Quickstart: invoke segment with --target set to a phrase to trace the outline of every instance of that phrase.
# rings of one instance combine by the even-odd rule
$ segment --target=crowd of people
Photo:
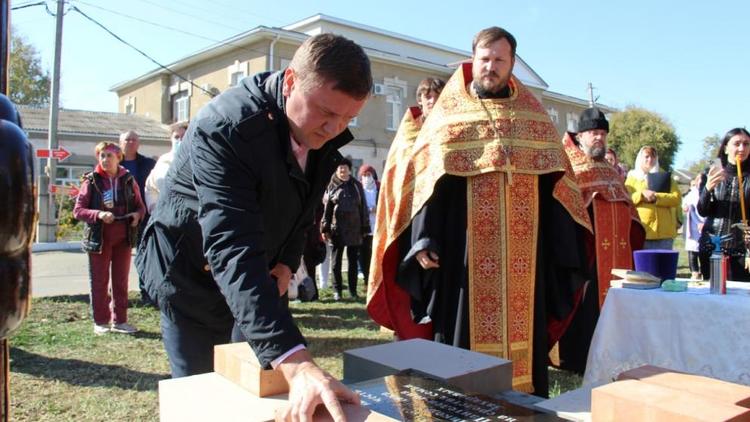
[[[359,299],[358,273],[367,281],[367,310],[375,322],[394,331],[397,339],[424,338],[513,360],[513,388],[547,396],[547,366],[549,349],[559,343],[560,367],[583,373],[588,348],[613,268],[633,268],[633,250],[673,248],[682,204],[692,277],[707,278],[710,236],[722,236],[722,252],[731,257],[730,279],[750,281],[747,246],[739,197],[750,199],[749,172],[750,134],[744,129],[733,129],[723,138],[716,166],[697,176],[684,200],[672,175],[660,169],[657,149],[647,144],[640,149],[632,170],[628,173],[607,141],[609,121],[596,106],[582,111],[576,132],[566,132],[561,143],[555,126],[534,94],[512,75],[518,41],[502,27],[482,29],[472,41],[472,61],[460,65],[448,82],[428,77],[416,89],[417,106],[407,109],[390,150],[380,179],[370,163],[357,168],[337,151],[353,138],[346,125],[364,107],[373,86],[369,58],[359,46],[343,37],[325,33],[308,38],[284,71],[255,74],[213,99],[192,122],[172,125],[172,150],[155,162],[138,154],[138,136],[132,131],[122,134],[120,145],[104,142],[96,146],[97,168],[84,176],[74,215],[86,223],[84,246],[90,257],[94,333],[137,331],[127,320],[127,273],[134,246],[143,300],[160,308],[162,337],[174,378],[212,371],[214,345],[248,340],[263,367],[279,369],[288,381],[294,417],[309,415],[321,403],[340,421],[342,417],[339,401],[359,402],[356,395],[316,365],[289,310],[287,289],[299,281],[300,270],[312,280],[306,299],[316,300],[319,289],[328,289],[328,264],[333,268],[332,295],[337,302],[344,297],[343,256],[348,258],[346,285],[350,299]],[[316,284],[316,268],[323,268]]]

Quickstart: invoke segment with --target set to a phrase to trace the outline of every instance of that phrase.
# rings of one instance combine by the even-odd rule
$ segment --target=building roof
[[[58,133],[70,136],[87,136],[118,139],[120,133],[130,130],[135,130],[143,140],[161,140],[168,141],[170,132],[168,126],[147,117],[133,114],[79,110],[60,109],[58,120]],[[17,106],[21,115],[24,130],[30,133],[47,133],[49,126],[49,108],[44,108],[24,106]]]
[[[346,36],[361,45],[372,60],[384,61],[445,74],[447,77],[454,72],[451,64],[471,57],[471,52],[450,47],[362,24],[322,14],[317,14],[281,28],[272,28],[261,25],[186,56],[166,66],[170,70],[178,72],[185,68],[217,57],[236,49],[247,49],[249,45],[264,39],[301,43],[310,36],[323,32],[333,32]],[[518,56],[514,73],[524,84],[547,90],[548,84],[529,66]],[[132,79],[118,83],[111,87],[109,91],[116,92],[170,72],[162,68],[158,68]]]
[[[542,93],[542,96],[547,98],[554,99],[558,101],[565,102],[587,108],[589,107],[589,101],[575,97],[551,91],[547,90]],[[620,111],[616,108],[599,103],[595,103],[596,107],[602,110],[606,113],[612,113]]]
[[[301,33],[263,26],[259,26],[252,29],[236,35],[191,54],[165,66],[171,71],[178,72],[185,68],[208,60],[214,57],[217,57],[236,49],[246,49],[246,46],[264,39],[273,39],[291,41],[302,43],[308,36]],[[110,88],[110,92],[116,92],[127,88],[162,74],[168,74],[170,73],[162,68],[157,68],[133,79],[117,83]]]

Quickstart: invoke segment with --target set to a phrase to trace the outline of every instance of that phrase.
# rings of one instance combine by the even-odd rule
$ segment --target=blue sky
[[[517,36],[519,54],[548,84],[553,91],[586,99],[588,82],[592,82],[600,103],[620,108],[633,104],[659,113],[674,125],[683,144],[676,159],[678,166],[701,155],[701,139],[716,133],[721,135],[733,127],[750,125],[750,38],[747,22],[750,15],[750,2],[738,1],[689,2],[632,0],[628,2],[538,1],[476,1],[467,4],[418,1],[336,1],[176,0],[69,0],[75,6],[165,65],[231,36],[259,25],[282,26],[321,13],[469,51],[472,36],[480,29],[494,25],[503,26]],[[154,64],[121,43],[72,10],[65,16],[61,93],[64,108],[117,111],[116,96],[108,91],[112,85],[138,76],[155,68]],[[47,13],[43,5],[12,11],[11,24],[40,51],[45,66],[51,70],[54,50],[54,18]],[[12,1],[12,7],[35,3],[39,0]],[[50,9],[54,12],[55,2],[49,2]],[[163,28],[144,21],[175,29]]]

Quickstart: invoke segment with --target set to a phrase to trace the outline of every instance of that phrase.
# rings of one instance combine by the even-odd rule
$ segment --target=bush
[[[75,197],[72,198],[66,195],[61,195],[56,197],[56,201],[58,221],[56,237],[59,241],[76,241],[82,239],[83,228],[83,224],[73,217],[73,210],[75,203]]]

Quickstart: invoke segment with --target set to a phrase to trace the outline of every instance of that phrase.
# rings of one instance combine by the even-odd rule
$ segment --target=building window
[[[189,102],[190,98],[187,91],[180,91],[172,96],[172,119],[176,122],[185,121],[189,120]]]
[[[352,163],[352,172],[351,170],[352,175],[358,175],[359,170],[362,166],[364,164],[363,159],[355,159],[350,156],[345,157],[350,160]]]
[[[552,121],[556,124],[560,123],[559,122],[559,114],[557,110],[553,107],[550,107],[547,111]]]
[[[230,86],[234,86],[238,85],[241,80],[246,76],[244,72],[240,71],[236,72],[235,72],[230,75]]]
[[[248,75],[248,61],[240,62],[239,60],[235,60],[233,64],[229,65],[227,68],[227,72],[228,78],[227,82],[229,87],[237,86],[240,80]]]
[[[81,181],[81,177],[87,172],[93,170],[93,167],[71,166],[64,166],[58,165],[56,168],[56,183],[64,185],[80,185]]]
[[[406,99],[407,87],[406,82],[397,78],[393,79],[387,78],[384,80],[385,92],[384,92],[386,103],[386,128],[393,131],[397,130],[403,115],[404,110],[403,105],[405,97]]]
[[[567,116],[567,131],[573,132],[577,132],[579,118],[577,114],[575,113],[567,113],[566,118]]]
[[[132,115],[130,114],[135,114],[136,108],[135,109],[136,102],[136,98],[131,96],[130,96],[126,98],[125,107],[125,114]]]

